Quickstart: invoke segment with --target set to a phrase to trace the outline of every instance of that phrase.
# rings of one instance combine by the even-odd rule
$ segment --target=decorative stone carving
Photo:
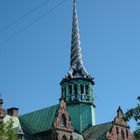
[[[116,127],[115,126],[113,127],[111,132],[107,132],[106,135],[107,139],[110,140],[117,140]]]
[[[107,132],[106,134],[106,138],[109,140],[134,140],[133,134],[130,132],[129,127],[123,117],[123,112],[121,108],[119,107],[117,111],[117,115],[112,123],[113,123],[113,125],[112,130]]]
[[[117,111],[117,115],[114,120],[114,122],[116,125],[120,125],[126,127],[128,127],[127,123],[124,119],[123,116],[123,112],[120,106]]]
[[[59,108],[57,112],[58,113],[54,123],[53,125],[55,128],[59,128],[71,131],[73,131],[73,129],[71,125],[69,114],[66,109],[66,103],[63,99],[60,101],[60,105]],[[64,122],[62,122],[62,120],[63,118],[64,120],[63,121],[66,121]],[[63,124],[65,123],[65,125]]]

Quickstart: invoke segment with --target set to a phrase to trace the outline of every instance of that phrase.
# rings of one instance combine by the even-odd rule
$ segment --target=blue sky
[[[72,20],[72,0],[45,0],[32,0],[28,1],[10,0],[1,0],[0,3],[0,81],[0,91],[5,102],[4,107],[8,108],[12,106],[20,108],[20,114],[26,113],[52,105],[57,104],[61,92],[59,83],[69,69],[71,36]],[[96,109],[96,118],[97,124],[110,121],[116,116],[116,111],[119,105],[125,111],[130,107],[136,106],[137,102],[136,98],[139,94],[140,88],[139,84],[140,82],[140,26],[140,1],[138,0],[87,0],[77,0],[77,4],[82,51],[84,64],[87,70],[95,79],[94,93]],[[136,126],[134,122],[130,122],[133,131]],[[56,7],[58,8],[53,8],[61,2],[63,3]]]

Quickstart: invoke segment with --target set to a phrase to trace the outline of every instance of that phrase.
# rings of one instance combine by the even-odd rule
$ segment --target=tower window
[[[80,90],[82,95],[84,93],[84,89],[83,85],[80,85]]]
[[[74,86],[74,90],[75,98],[77,98],[77,85],[75,84]]]
[[[69,93],[71,96],[72,92],[72,87],[73,86],[69,85]]]
[[[81,98],[81,100],[84,100],[84,86],[82,85],[80,85]]]
[[[88,94],[88,91],[89,87],[90,86],[86,85],[86,94]]]
[[[70,96],[69,100],[72,100],[72,87],[73,86],[69,85],[69,96]]]

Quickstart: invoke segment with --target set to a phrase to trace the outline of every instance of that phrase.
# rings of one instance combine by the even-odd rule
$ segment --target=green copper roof
[[[108,123],[101,124],[99,125],[93,126],[89,128],[84,132],[84,136],[86,140],[106,140],[106,132],[111,130],[112,126],[113,126],[112,122],[108,122]]]
[[[34,134],[46,131],[50,129],[54,120],[55,116],[58,106],[59,105],[56,105],[46,108],[33,112],[20,116],[19,118],[22,128],[27,131],[31,134]]]

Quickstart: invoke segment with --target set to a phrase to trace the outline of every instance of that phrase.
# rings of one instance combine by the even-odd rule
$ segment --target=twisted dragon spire
[[[76,0],[74,0],[73,5],[73,16],[72,29],[72,33],[71,48],[70,64],[70,69],[67,75],[65,75],[71,77],[69,78],[73,78],[80,77],[85,78],[89,77],[89,75],[86,70],[84,66],[83,65],[82,56],[80,44],[80,37],[78,23],[78,19],[76,7]]]

